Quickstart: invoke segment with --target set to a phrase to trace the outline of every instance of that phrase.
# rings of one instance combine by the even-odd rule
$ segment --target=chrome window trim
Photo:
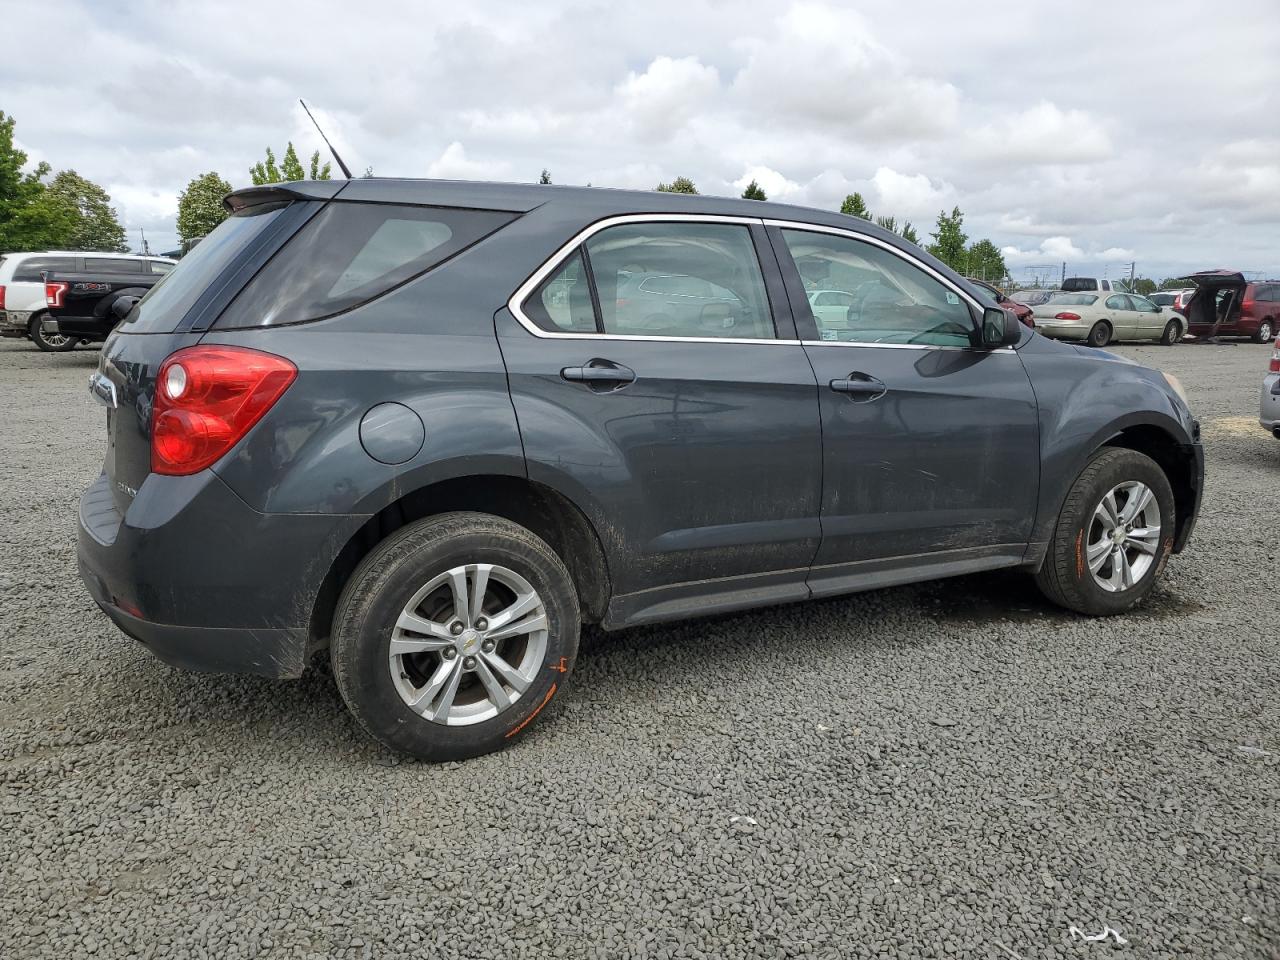
[[[862,342],[858,341],[840,341],[802,340],[801,344],[805,347],[851,347],[888,349],[926,350],[956,352],[969,352],[983,354],[1013,354],[1017,352],[1011,347],[1002,347],[991,350],[978,350],[970,346],[923,344],[891,343]]]
[[[767,218],[762,221],[767,226],[842,236],[879,247],[895,255],[926,273],[963,298],[970,306],[981,314],[984,308],[977,299],[926,263],[894,245],[874,236],[847,229],[805,222]]]
[[[756,344],[798,346],[800,341],[792,338],[736,338],[627,335],[580,331],[572,332],[555,332],[542,329],[523,312],[523,303],[532,295],[545,279],[561,265],[565,258],[593,235],[614,226],[633,223],[661,223],[666,222],[689,223],[727,223],[747,226],[763,224],[760,218],[737,216],[670,213],[649,213],[611,216],[589,225],[560,247],[527,279],[521,284],[507,301],[507,306],[520,325],[536,337],[555,340],[624,341],[682,343]],[[763,284],[763,265],[761,265],[761,278]]]
[[[579,331],[555,332],[542,329],[523,312],[523,304],[552,272],[558,268],[569,254],[595,234],[614,226],[633,223],[727,223],[747,226],[760,225],[842,236],[882,248],[925,272],[954,292],[980,314],[984,308],[975,298],[927,264],[895,246],[875,237],[852,230],[801,221],[726,215],[670,213],[620,214],[605,218],[583,228],[542,263],[515,291],[507,301],[508,308],[519,324],[540,339],[568,340],[785,345],[858,347],[958,351],[973,351],[973,347],[920,344],[893,344],[845,341],[799,340],[788,338],[735,338],[626,335]],[[1014,353],[1014,349],[1005,347],[983,353]]]

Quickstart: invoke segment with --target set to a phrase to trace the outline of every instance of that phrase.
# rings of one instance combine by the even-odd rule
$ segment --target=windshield
[[[1098,297],[1094,295],[1070,293],[1062,293],[1051,296],[1046,303],[1053,304],[1080,305],[1091,305],[1097,302]]]
[[[1157,293],[1152,295],[1149,299],[1154,303],[1162,306],[1174,304],[1177,295],[1168,293]]]
[[[227,218],[187,254],[141,299],[122,326],[124,332],[135,333],[169,332],[176,329],[183,318],[197,300],[250,243],[278,217],[287,204],[271,204],[249,207]]]

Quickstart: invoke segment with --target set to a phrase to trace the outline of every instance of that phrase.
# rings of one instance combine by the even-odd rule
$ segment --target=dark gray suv
[[[1108,354],[1038,337],[930,255],[859,218],[762,202],[602,189],[374,179],[306,182],[240,190],[226,199],[232,215],[149,293],[106,343],[90,391],[108,410],[105,470],[81,500],[79,554],[83,580],[108,617],[166,661],[185,668],[299,677],[312,654],[328,649],[340,692],[367,732],[388,746],[427,759],[455,759],[494,750],[524,734],[570,677],[583,621],[612,629],[1005,567],[1028,569],[1051,599],[1083,614],[1120,614],[1148,595],[1168,556],[1186,545],[1198,511],[1204,466],[1197,426],[1174,379]],[[651,276],[704,292],[669,310],[635,309],[629,294]],[[869,306],[852,318],[815,316],[809,293],[839,289]]]

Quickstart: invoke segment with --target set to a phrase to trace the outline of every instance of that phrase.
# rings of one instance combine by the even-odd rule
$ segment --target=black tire
[[[28,330],[29,337],[41,351],[55,353],[67,352],[75,348],[78,342],[76,338],[58,334],[59,339],[51,340],[43,333],[41,326],[42,316],[36,315],[30,322]]]
[[[1111,340],[1111,326],[1105,321],[1098,321],[1091,329],[1087,337],[1087,342],[1089,346],[1097,348],[1105,347]]]
[[[1162,345],[1169,346],[1177,344],[1181,339],[1183,334],[1181,325],[1179,321],[1175,319],[1171,319],[1166,325],[1159,341]]]
[[[331,662],[337,687],[356,720],[370,736],[391,749],[429,762],[460,760],[500,750],[523,736],[570,677],[578,648],[580,621],[578,598],[568,570],[548,545],[528,530],[503,518],[481,513],[459,512],[430,517],[409,525],[375,548],[356,568],[341,594],[335,613],[331,641]],[[509,706],[490,719],[462,726],[450,726],[428,720],[410,708],[396,689],[389,664],[391,633],[398,616],[415,592],[435,576],[456,566],[475,563],[497,563],[523,576],[543,601],[548,623],[546,651],[529,687]]]
[[[1036,576],[1038,586],[1048,599],[1065,608],[1091,616],[1110,616],[1125,612],[1145,600],[1162,573],[1171,550],[1176,519],[1174,497],[1168,480],[1160,466],[1143,454],[1123,448],[1102,448],[1090,461],[1073,484],[1062,508],[1044,561]],[[1085,545],[1095,509],[1107,492],[1119,484],[1136,479],[1151,488],[1160,510],[1161,530],[1154,561],[1144,575],[1128,589],[1111,592],[1097,584],[1085,561]]]
[[[1270,319],[1264,319],[1261,323],[1258,330],[1254,334],[1253,341],[1257,343],[1266,343],[1273,339],[1275,329]]]

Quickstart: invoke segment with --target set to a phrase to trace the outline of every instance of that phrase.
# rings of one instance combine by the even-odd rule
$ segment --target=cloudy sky
[[[534,180],[545,166],[556,182],[646,188],[677,175],[691,176],[703,193],[736,194],[754,177],[775,200],[832,208],[849,192],[861,190],[873,210],[931,229],[939,209],[960,205],[971,237],[987,236],[1004,249],[1015,278],[1024,279],[1038,266],[1118,276],[1136,259],[1139,273],[1157,278],[1198,268],[1229,266],[1280,277],[1280,62],[1274,35],[1278,0],[1229,0],[1209,16],[1202,2],[1135,0],[1060,5],[872,0],[857,3],[699,0],[618,2],[350,3],[0,0],[0,20],[37,48],[52,35],[63,48],[52,58],[9,56],[0,61],[0,108],[16,117],[19,144],[35,159],[74,169],[107,187],[135,245],[142,226],[154,248],[175,243],[176,195],[195,174],[214,169],[240,187],[266,147],[292,139],[306,154],[321,144],[295,101],[306,96],[353,170],[391,176]]]

